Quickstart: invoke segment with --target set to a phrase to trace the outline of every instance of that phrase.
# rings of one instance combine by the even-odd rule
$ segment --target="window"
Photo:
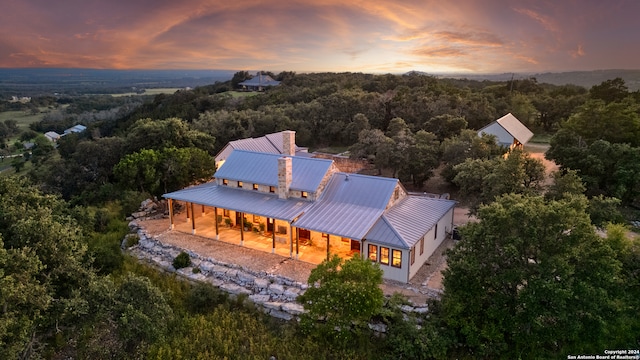
[[[434,230],[434,240],[437,240],[438,234],[438,224],[436,224]]]
[[[389,248],[384,247],[380,247],[380,263],[382,264],[389,265]]]
[[[271,193],[275,193],[275,188],[274,186],[270,186],[269,188],[269,192]]]
[[[223,209],[223,216],[226,217],[230,217],[230,210],[226,209]]]
[[[227,179],[223,179],[222,181],[223,185],[227,186],[228,184],[228,180]]]
[[[302,191],[301,193],[301,197],[303,198],[307,198],[308,197],[308,193],[306,191]]]
[[[378,257],[377,250],[377,246],[375,245],[369,244],[368,247],[368,253],[369,258],[371,261],[376,262]]]
[[[238,181],[237,183],[237,187],[241,188],[243,187],[243,183],[242,181]]]
[[[415,245],[410,251],[410,264],[413,265],[415,261]]]
[[[260,222],[260,216],[256,215],[253,215],[253,223],[257,223],[256,224]]]
[[[422,255],[424,251],[424,236],[423,236],[420,241],[420,255]]]
[[[401,267],[402,257],[402,252],[399,250],[392,249],[392,266],[400,268]]]
[[[253,190],[256,190],[256,192],[259,188],[258,184],[253,184]]]

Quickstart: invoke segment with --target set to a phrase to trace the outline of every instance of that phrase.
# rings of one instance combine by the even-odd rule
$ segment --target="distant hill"
[[[640,90],[640,69],[635,70],[611,69],[610,70],[576,71],[551,73],[553,72],[541,73],[513,73],[491,74],[441,74],[436,76],[440,78],[464,78],[472,80],[508,81],[512,78],[519,79],[535,77],[539,83],[546,83],[556,85],[574,84],[588,88],[614,78],[619,77],[625,81],[630,91],[635,91]]]

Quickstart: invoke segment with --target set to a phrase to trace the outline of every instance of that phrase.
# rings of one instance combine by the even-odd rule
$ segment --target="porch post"
[[[194,207],[193,203],[190,204],[191,212],[191,216],[192,234],[195,235],[196,233],[195,220],[194,211]]]
[[[240,226],[241,232],[241,240],[240,245],[243,246],[244,244],[244,213],[240,212],[240,218],[241,222]]]
[[[169,213],[170,221],[170,230],[173,230],[174,228],[173,208],[173,201],[170,197],[168,200]]]
[[[364,259],[364,251],[365,247],[364,245],[365,239],[363,238],[360,242],[360,251],[361,259]]]
[[[299,228],[296,227],[296,260],[298,260],[299,256]]]
[[[276,220],[274,217],[273,221],[272,238],[272,253],[275,253],[275,234],[276,224]],[[268,218],[267,221],[268,223]]]
[[[329,250],[330,242],[330,234],[327,234],[327,260],[329,260],[330,256],[330,248]]]
[[[217,207],[214,207],[214,211],[215,233],[215,239],[218,240],[219,240],[219,231],[218,216],[218,211]]]
[[[192,211],[190,210],[191,206],[190,207],[191,203],[187,202],[186,203],[187,212],[186,221],[189,222],[190,220],[190,218],[192,214],[191,215]]]
[[[205,212],[205,205],[202,205],[202,214],[206,213]]]
[[[293,232],[292,234],[293,228],[291,224],[290,223],[289,234],[290,252],[290,258],[293,258]]]

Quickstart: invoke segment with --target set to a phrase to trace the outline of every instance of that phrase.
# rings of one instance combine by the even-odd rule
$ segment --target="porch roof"
[[[216,207],[263,216],[291,222],[313,204],[308,201],[297,199],[290,199],[284,200],[278,198],[277,194],[273,194],[232,188],[225,186],[220,186],[213,182],[211,182],[162,195],[163,197],[182,201],[191,202],[207,206]]]

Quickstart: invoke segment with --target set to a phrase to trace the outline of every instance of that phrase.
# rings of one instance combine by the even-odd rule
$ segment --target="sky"
[[[395,0],[270,0],[0,0],[0,67],[7,68],[190,69],[259,70],[267,71],[401,73],[412,70],[433,73],[474,73],[545,72],[609,69],[640,69],[640,0]]]

